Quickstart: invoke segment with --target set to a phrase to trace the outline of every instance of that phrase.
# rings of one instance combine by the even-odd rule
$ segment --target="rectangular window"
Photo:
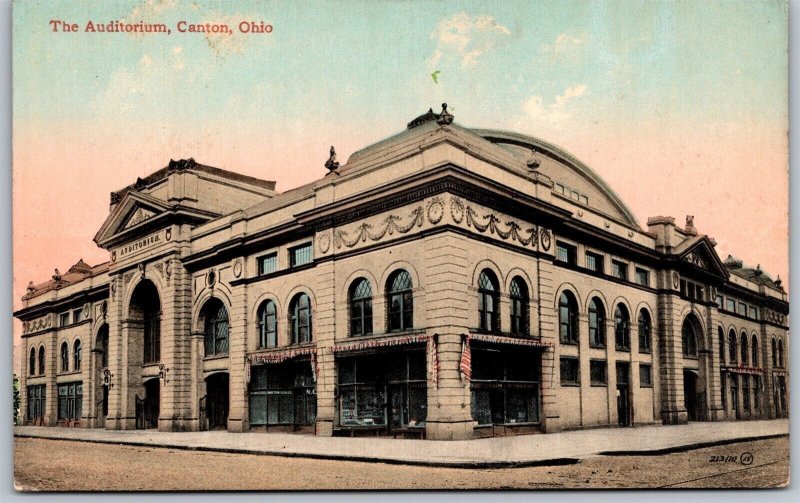
[[[60,313],[59,324],[59,326],[63,327],[69,325],[70,321],[70,312]]]
[[[82,314],[83,310],[81,309],[77,309],[73,311],[73,319],[72,317],[73,323],[78,323],[82,321]]]
[[[580,380],[579,361],[577,358],[561,357],[560,362],[560,377],[562,386],[569,385],[579,385]]]
[[[619,261],[613,260],[612,263],[612,275],[616,278],[620,279],[627,280],[628,274],[628,265],[624,263]]]
[[[556,259],[561,262],[572,264],[576,264],[576,247],[562,242],[556,242]]]
[[[586,252],[586,268],[595,272],[602,273],[603,271],[603,256],[595,253],[590,252]]]
[[[43,419],[45,410],[45,393],[46,389],[45,385],[38,385],[36,386],[28,386],[27,389],[28,396],[27,413],[27,419],[30,421],[39,422]]]
[[[273,253],[257,258],[258,266],[258,274],[261,275],[268,274],[277,271],[278,266],[277,259],[277,253]]]
[[[310,360],[300,360],[275,364],[253,366],[249,391],[249,403],[250,425],[255,426],[292,425],[312,425],[316,418],[316,390]]]
[[[758,308],[754,306],[749,306],[749,317],[753,319],[758,319]]]
[[[748,375],[742,375],[742,388],[743,406],[745,411],[749,413],[751,412],[750,393],[750,380]]]
[[[743,302],[739,302],[738,307],[738,314],[745,316],[747,315],[747,305]]]
[[[719,309],[722,309],[724,304],[724,299],[722,294],[721,293],[717,293],[715,301]]]
[[[590,384],[593,386],[605,386],[607,383],[607,365],[605,360],[590,360]]]
[[[58,385],[58,419],[71,421],[80,420],[82,411],[82,383],[76,383],[62,384]]]
[[[652,376],[652,368],[651,364],[640,363],[640,387],[653,387]]]
[[[637,266],[635,273],[636,277],[635,279],[637,284],[649,287],[649,271],[645,269],[639,268]]]
[[[736,310],[736,303],[735,299],[729,298],[727,298],[726,305],[726,310],[730,312],[735,312]]]
[[[311,263],[313,259],[312,252],[312,246],[311,242],[289,249],[290,267],[297,267],[306,264]]]

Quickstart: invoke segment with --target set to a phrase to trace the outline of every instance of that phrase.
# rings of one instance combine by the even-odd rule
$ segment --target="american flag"
[[[471,360],[470,339],[469,335],[465,335],[462,340],[462,351],[460,365],[460,370],[463,378],[467,380],[471,380]]]

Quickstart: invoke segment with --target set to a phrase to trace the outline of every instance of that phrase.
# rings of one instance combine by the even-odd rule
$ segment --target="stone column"
[[[429,237],[423,244],[424,267],[419,281],[424,284],[424,293],[415,293],[415,310],[422,309],[427,320],[427,335],[438,334],[438,358],[439,364],[438,385],[434,386],[431,369],[429,367],[427,390],[428,406],[426,424],[426,437],[435,440],[455,440],[472,438],[474,423],[471,413],[471,393],[469,381],[461,378],[460,370],[462,335],[469,333],[470,318],[468,297],[471,277],[467,270],[467,254],[468,244],[465,239],[449,233]],[[433,282],[426,278],[437,278]],[[415,311],[415,321],[419,317]]]
[[[229,319],[229,354],[230,358],[229,389],[229,410],[227,426],[228,431],[235,432],[244,432],[249,430],[249,415],[248,386],[245,369],[246,363],[249,320],[248,314],[249,310],[247,285],[232,286],[232,300],[231,313]]]
[[[708,413],[708,419],[712,421],[719,421],[724,419],[724,411],[722,407],[721,392],[721,379],[720,375],[721,371],[720,352],[718,330],[720,323],[718,309],[708,306],[706,314],[706,326],[707,332],[706,337],[707,345],[705,345],[707,350],[705,362],[706,362],[706,390]]]
[[[346,311],[347,307],[347,298],[337,301],[336,294],[335,267],[335,261],[328,261],[317,266],[316,271],[315,306],[313,314],[313,339],[316,343],[317,351],[317,379],[316,383],[317,403],[317,413],[315,429],[317,436],[332,436],[333,430],[335,407],[335,400],[334,393],[336,377],[334,356],[329,349],[334,345],[337,326],[336,321],[336,306]],[[343,331],[348,330],[345,323]]]
[[[688,416],[684,403],[684,391],[682,357],[681,320],[677,320],[680,315],[679,298],[676,294],[660,293],[658,299],[658,331],[659,351],[661,374],[660,378],[661,396],[661,409],[662,421],[666,424],[682,424],[687,422]]]
[[[130,419],[128,415],[128,409],[126,405],[127,395],[123,387],[123,362],[125,358],[124,351],[122,323],[121,319],[123,310],[123,297],[121,276],[112,275],[110,279],[110,288],[111,292],[108,304],[109,339],[108,344],[108,368],[111,373],[110,381],[108,413],[105,423],[105,429],[126,429],[126,423],[129,419],[135,423],[132,410]]]
[[[558,312],[553,306],[557,305],[554,289],[552,262],[537,258],[535,273],[531,275],[531,281],[530,290],[532,299],[530,308],[531,316],[531,335],[540,337],[542,342],[550,345],[548,349],[541,352],[541,411],[540,411],[542,430],[547,433],[557,432],[561,430],[560,417],[560,411],[557,399],[558,389],[560,385],[560,365],[556,353],[559,337]]]
[[[54,330],[47,335],[47,341],[45,344],[45,355],[46,359],[45,370],[46,382],[45,397],[45,408],[43,422],[44,426],[56,426],[58,414],[58,399],[56,375],[58,370],[58,350],[57,343],[58,331]]]

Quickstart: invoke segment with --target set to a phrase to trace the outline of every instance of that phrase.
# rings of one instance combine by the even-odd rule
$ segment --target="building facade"
[[[690,216],[682,228],[670,217],[650,217],[644,230],[612,189],[590,168],[553,144],[520,134],[460,127],[445,108],[414,118],[405,131],[356,152],[340,167],[332,147],[327,174],[311,184],[277,194],[275,184],[182,159],[112,194],[109,216],[93,240],[109,252],[110,262],[92,267],[81,261],[43,284],[30,284],[16,317],[23,323],[21,392],[25,424],[116,429],[287,431],[331,435],[386,435],[454,439],[606,426],[785,417],[788,410],[788,300],[780,282],[732,257],[720,260],[713,239],[697,231]]]

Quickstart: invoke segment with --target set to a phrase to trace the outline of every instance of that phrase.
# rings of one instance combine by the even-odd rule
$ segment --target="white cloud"
[[[589,87],[585,84],[578,84],[565,89],[563,93],[555,97],[552,103],[546,103],[542,97],[537,95],[532,96],[526,100],[522,107],[527,116],[525,120],[533,120],[554,127],[561,127],[571,115],[571,111],[568,105],[575,99],[589,94]]]
[[[551,59],[576,59],[581,53],[586,44],[588,37],[586,33],[575,33],[565,32],[558,35],[552,43],[548,44],[543,44],[540,48],[540,53],[550,56]]]
[[[505,26],[497,23],[493,16],[485,15],[472,16],[464,12],[455,15],[448,19],[440,21],[429,37],[438,41],[438,46],[428,61],[429,67],[434,68],[441,62],[451,59],[459,62],[462,67],[467,68],[475,66],[479,57],[492,49],[512,32]]]

